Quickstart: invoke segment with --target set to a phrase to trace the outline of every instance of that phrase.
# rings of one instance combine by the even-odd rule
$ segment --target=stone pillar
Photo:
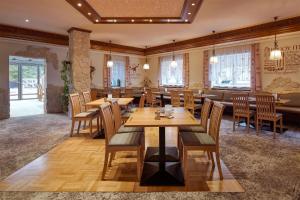
[[[90,49],[90,35],[91,31],[76,28],[72,28],[68,30],[69,34],[69,57],[72,64],[72,68],[71,77],[73,83],[72,85],[71,92],[78,92],[80,93],[84,91],[90,90],[91,81],[90,78],[90,57],[89,53]]]

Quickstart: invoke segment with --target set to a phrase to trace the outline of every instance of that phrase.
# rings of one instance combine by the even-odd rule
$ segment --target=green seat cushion
[[[179,128],[179,132],[195,132],[202,133],[206,133],[206,132],[202,126],[180,126]]]
[[[144,132],[144,128],[142,127],[126,127],[123,125],[122,125],[117,132],[120,133],[136,132]]]
[[[130,133],[117,134],[113,135],[111,139],[110,140],[109,145],[114,146],[136,146],[140,145],[140,140],[141,136],[143,133],[134,132],[130,132]]]
[[[213,138],[209,135],[205,133],[201,133],[187,132],[182,132],[180,135],[182,139],[184,145],[189,146],[193,146],[210,145],[215,145],[216,143]]]

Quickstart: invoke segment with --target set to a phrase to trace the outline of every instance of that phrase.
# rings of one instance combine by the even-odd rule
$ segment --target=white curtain
[[[160,68],[161,84],[163,85],[167,85],[182,86],[183,84],[183,55],[176,55],[175,58],[177,65],[176,67],[171,67],[172,57],[173,56],[165,56],[160,58]]]
[[[218,59],[218,62],[214,64],[211,64],[211,75],[210,77],[211,87],[224,87],[235,88],[233,87],[242,88],[251,88],[251,45],[242,45],[244,46],[239,46],[227,48],[219,49],[216,50],[216,55]]]
[[[110,72],[111,74],[111,82],[112,87],[117,87],[119,86],[118,83],[120,80],[120,87],[125,87],[125,78],[126,66],[126,62],[125,57],[115,56],[112,57],[113,63],[113,67],[112,67]]]

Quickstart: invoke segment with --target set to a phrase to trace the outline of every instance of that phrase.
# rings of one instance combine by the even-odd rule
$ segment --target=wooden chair
[[[180,98],[180,94],[178,90],[172,90],[170,91],[171,99],[171,105],[174,107],[180,107],[181,105]]]
[[[115,88],[113,89],[112,90],[112,98],[120,98],[121,96],[121,89],[119,88]]]
[[[209,116],[213,102],[209,99],[207,97],[204,101],[204,103],[201,110],[201,115],[200,126],[183,126],[179,127],[179,132],[196,132],[207,133],[208,122]]]
[[[137,176],[139,181],[141,173],[144,155],[145,141],[144,134],[140,132],[131,132],[119,134],[116,134],[112,111],[109,102],[101,105],[100,110],[101,116],[104,122],[105,144],[105,157],[103,170],[102,175],[102,180],[104,180],[107,169],[107,167],[110,167],[113,159],[114,159],[116,152],[121,151],[137,151]]]
[[[111,103],[111,107],[113,115],[114,121],[116,132],[120,133],[129,132],[144,132],[144,128],[140,127],[124,127],[123,122],[123,118],[121,114],[121,110],[117,100],[112,100]]]
[[[190,110],[193,115],[194,115],[195,110],[201,109],[201,105],[199,104],[195,104],[194,99],[194,95],[192,90],[184,90],[184,107],[189,110]]]
[[[157,105],[162,106],[162,103],[160,99],[157,99],[155,95],[154,96],[151,89],[147,89],[146,92],[146,102],[149,106],[154,107],[154,105]]]
[[[98,90],[96,89],[91,89],[91,90],[90,94],[91,98],[92,101],[97,100],[98,92]]]
[[[274,96],[270,95],[267,95],[260,94],[256,95],[256,130],[258,135],[258,133],[263,120],[273,122],[273,137],[275,140],[276,136],[276,132],[277,122],[280,121],[280,131],[282,134],[283,124],[283,118],[281,113],[276,113],[275,99]]]
[[[125,97],[128,98],[133,98],[134,96],[134,92],[132,88],[125,88]]]
[[[145,94],[142,94],[140,98],[139,104],[139,108],[144,108],[145,100]]]
[[[251,116],[252,118],[255,114],[253,110],[252,112],[250,109],[249,102],[249,93],[234,93],[232,94],[233,110],[233,131],[235,131],[235,127],[236,119],[238,122],[238,126],[240,122],[240,118],[244,118],[246,119],[247,127],[247,132],[249,132],[250,122]]]
[[[203,151],[207,151],[210,156],[212,163],[213,169],[215,166],[213,153],[215,153],[219,174],[220,179],[223,179],[223,177],[220,160],[219,145],[219,131],[222,117],[224,109],[224,105],[219,103],[215,102],[213,106],[211,114],[210,119],[208,134],[204,133],[199,133],[193,132],[181,134],[180,157],[183,161],[183,168],[185,179],[186,181],[189,176],[188,161],[188,151],[197,151],[201,150]]]
[[[99,112],[88,111],[82,112],[81,111],[81,107],[80,98],[78,93],[73,93],[75,94],[70,94],[70,99],[72,110],[72,123],[70,136],[74,135],[73,134],[75,123],[77,120],[78,122],[78,126],[77,133],[79,133],[80,128],[82,120],[83,121],[89,121],[89,133],[92,137],[93,132],[92,127],[92,123],[93,119],[97,118],[97,127],[98,133],[100,129],[99,126]]]

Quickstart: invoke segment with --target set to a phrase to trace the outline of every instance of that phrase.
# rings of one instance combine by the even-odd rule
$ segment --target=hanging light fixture
[[[143,64],[143,69],[146,70],[150,69],[150,65],[148,63],[147,58],[147,54],[146,56],[146,60],[144,66]],[[147,46],[145,46],[145,51],[147,48]]]
[[[280,49],[278,47],[278,43],[276,33],[275,33],[274,48],[270,53],[270,60],[281,60],[282,58],[282,53]],[[274,17],[274,21],[276,22],[278,18],[279,17]]]
[[[210,64],[214,64],[218,63],[218,58],[215,54],[215,44],[213,44],[212,56],[210,58]],[[213,29],[212,33],[215,34],[215,32]]]
[[[113,63],[111,53],[111,40],[109,41],[110,45],[110,51],[109,58],[107,62],[107,67],[109,68],[113,67]]]
[[[171,67],[176,68],[177,67],[177,63],[175,59],[175,51],[174,53],[175,49],[175,40],[173,40],[174,47],[172,57]]]

